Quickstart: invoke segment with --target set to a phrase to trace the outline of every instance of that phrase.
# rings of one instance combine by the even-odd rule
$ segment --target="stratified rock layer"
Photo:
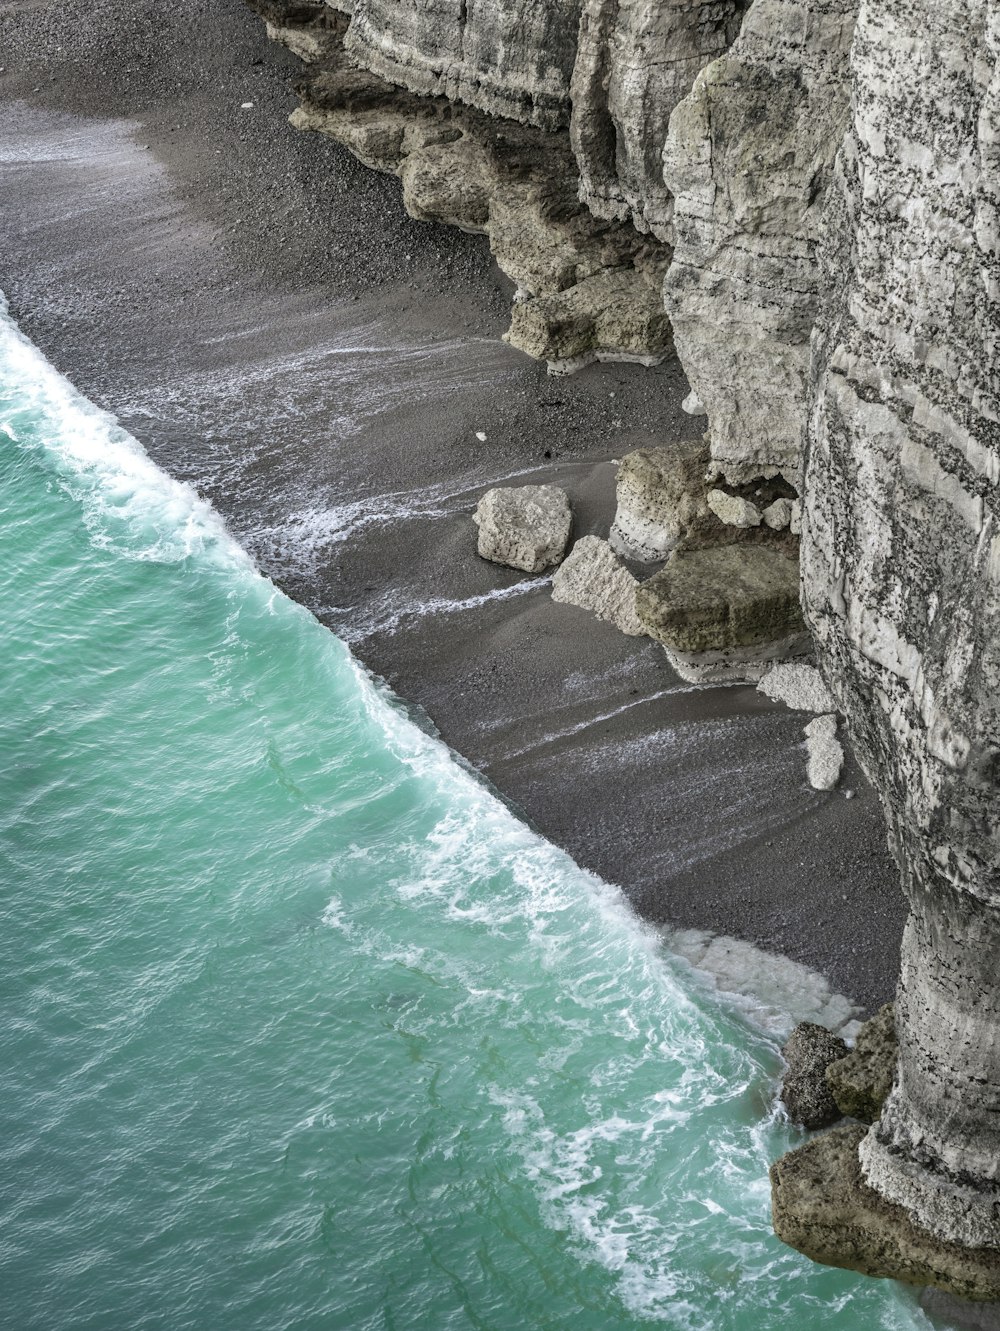
[[[965,1299],[994,1300],[1000,1297],[1000,1252],[990,1249],[973,1249],[937,1240],[915,1224],[902,1207],[885,1200],[863,1180],[858,1160],[858,1147],[866,1132],[862,1126],[835,1128],[782,1157],[771,1169],[773,1222],[776,1233],[786,1243],[818,1261],[875,1276],[888,1277],[919,1285],[932,1284]]]
[[[670,115],[705,64],[724,53],[736,37],[750,0],[584,0],[572,86],[571,136],[580,174],[580,195],[596,216],[632,221],[640,232],[650,230],[664,241],[672,238],[673,201],[663,177],[662,158]]]
[[[817,258],[823,208],[835,156],[845,129],[849,105],[848,56],[858,0],[756,0],[731,51],[704,69],[671,119],[665,157],[667,186],[675,196],[673,220],[675,253],[665,288],[677,351],[694,391],[707,410],[713,459],[724,478],[741,483],[775,466],[797,484],[807,411],[810,336],[820,297],[820,271]]]
[[[581,0],[562,0],[548,4],[532,0],[353,0],[347,51],[361,64],[382,78],[417,93],[444,96],[484,111],[551,130],[565,126],[569,118],[569,84],[575,59]]]
[[[852,57],[855,108],[831,201],[826,308],[816,346],[814,413],[807,470],[803,556],[805,604],[840,708],[849,718],[858,753],[884,802],[910,905],[896,1015],[899,1052],[898,1078],[878,1121],[860,1147],[864,1179],[886,1199],[901,1204],[922,1228],[946,1242],[1000,1249],[1000,995],[995,967],[1000,945],[1000,510],[1000,383],[997,372],[1000,331],[1000,10],[982,0],[870,0],[862,7]]]
[[[664,559],[682,541],[691,544],[707,539],[718,530],[718,524],[709,510],[706,500],[705,476],[709,460],[706,442],[699,440],[629,452],[622,460],[617,476],[617,510],[610,536],[611,547],[623,556],[645,563],[654,563]]]

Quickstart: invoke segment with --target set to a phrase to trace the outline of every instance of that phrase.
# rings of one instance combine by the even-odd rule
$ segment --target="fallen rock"
[[[791,503],[789,529],[792,535],[801,535],[802,525],[801,526],[802,508],[801,500],[793,500]]]
[[[834,714],[817,717],[804,728],[808,751],[808,781],[814,789],[824,791],[833,790],[839,780],[844,760],[844,751],[836,737],[838,717]]]
[[[552,600],[573,605],[592,611],[600,619],[610,622],[631,637],[645,634],[635,610],[635,593],[639,583],[617,557],[607,541],[592,535],[578,540],[569,555],[554,575],[552,587]]]
[[[1000,1249],[970,1248],[936,1238],[916,1226],[902,1207],[885,1199],[869,1187],[862,1176],[857,1150],[868,1129],[858,1124],[833,1129],[780,1158],[771,1168],[772,1216],[775,1232],[781,1240],[816,1261],[878,1277],[891,1278],[918,1285],[933,1285],[961,1298],[976,1300],[1000,1300]]]
[[[473,519],[479,528],[478,553],[482,558],[531,573],[538,573],[561,562],[570,535],[572,514],[567,494],[558,486],[522,486],[493,488],[480,499]]]
[[[762,516],[764,523],[773,530],[779,531],[790,527],[792,512],[792,501],[784,497],[780,497],[763,509]]]
[[[764,676],[758,685],[758,690],[773,700],[785,703],[789,708],[815,713],[831,713],[837,707],[817,668],[806,663],[780,663],[773,666]]]
[[[829,1126],[840,1118],[841,1114],[825,1075],[829,1065],[845,1058],[849,1050],[843,1039],[822,1026],[809,1022],[801,1022],[795,1028],[781,1052],[789,1067],[784,1078],[780,1097],[792,1122],[811,1130]]]
[[[897,1049],[893,1003],[888,1003],[859,1029],[854,1048],[844,1057],[830,1064],[826,1070],[826,1079],[834,1100],[842,1114],[870,1124],[876,1121],[892,1087],[896,1071]]]
[[[661,572],[639,586],[636,596],[637,614],[647,633],[665,645],[685,653],[706,653],[776,642],[802,632],[797,562],[763,546],[736,545],[674,552]]]
[[[712,489],[707,496],[708,506],[724,524],[740,528],[758,527],[761,523],[762,515],[757,506],[748,500],[719,489]]]
[[[681,542],[707,538],[717,526],[706,504],[704,478],[709,459],[707,444],[703,439],[632,451],[622,459],[617,476],[617,509],[610,535],[611,549],[624,557],[647,563],[662,561]]]
[[[664,359],[671,346],[670,324],[663,308],[659,284],[650,284],[635,267],[597,273],[566,289],[518,302],[512,306],[511,325],[503,340],[534,358],[545,360],[552,374],[570,374],[597,360],[623,360],[652,366]]]

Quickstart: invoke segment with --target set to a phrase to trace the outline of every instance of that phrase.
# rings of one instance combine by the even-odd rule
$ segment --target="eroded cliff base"
[[[344,145],[366,166],[401,178],[404,205],[412,217],[486,235],[499,267],[515,286],[511,325],[505,340],[532,357],[546,361],[552,373],[570,373],[598,359],[656,365],[672,352],[672,336],[661,293],[671,248],[622,221],[598,218],[578,199],[579,178],[568,129],[518,122],[442,96],[414,93],[360,66],[351,55],[347,17],[327,9],[319,16],[298,6],[286,6],[279,25],[272,2],[249,0],[268,22],[268,32],[307,63],[295,87],[302,103],[290,120],[296,129],[320,132]]]
[[[776,1234],[786,1243],[816,1261],[871,1276],[895,1279],[915,1285],[932,1286],[959,1298],[976,1301],[1000,1300],[1000,1250],[968,1248],[936,1239],[914,1224],[903,1208],[885,1200],[864,1182],[857,1150],[868,1129],[858,1124],[832,1130],[782,1157],[771,1168],[773,1221]]]

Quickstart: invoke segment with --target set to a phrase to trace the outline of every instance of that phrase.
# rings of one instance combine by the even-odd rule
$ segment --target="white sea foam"
[[[197,556],[223,561],[244,573],[254,572],[248,556],[231,537],[218,513],[189,486],[167,476],[110,414],[94,406],[64,379],[10,320],[5,300],[0,296],[0,368],[10,401],[18,405],[3,412],[2,427],[10,440],[27,447],[44,447],[57,467],[60,479],[81,502],[92,538],[133,558],[171,562]],[[468,825],[442,824],[429,846],[430,863],[469,863],[469,858],[494,853],[498,837],[508,850],[518,888],[524,891],[524,906],[541,920],[570,899],[566,871],[587,881],[605,919],[628,929],[647,950],[655,949],[654,933],[633,918],[616,890],[578,869],[565,855],[522,826],[454,758],[445,745],[414,726],[352,657],[351,667],[368,712],[402,760],[449,795],[474,805],[476,836],[469,838]],[[765,954],[745,943],[688,932],[669,935],[670,948],[712,978],[721,993],[742,996],[742,1009],[767,1031],[781,1033],[793,1017],[807,1016],[841,1027],[857,1014],[848,1001],[832,993],[823,977],[798,964]],[[397,625],[406,614],[454,614],[489,601],[528,593],[548,581],[541,577],[466,599],[440,598],[390,612],[386,627]],[[353,520],[380,520],[360,504]],[[491,907],[484,912],[495,925],[504,918]],[[464,908],[456,896],[451,909],[483,911],[484,907]]]
[[[698,930],[664,928],[663,935],[667,947],[708,980],[715,991],[721,994],[762,1029],[779,1038],[785,1037],[796,1022],[809,1020],[826,1026],[850,1039],[856,1032],[860,1009],[844,996],[834,992],[826,979],[819,973],[786,957],[764,951],[738,939]]]
[[[151,461],[137,441],[109,414],[94,406],[60,375],[10,320],[5,299],[0,295],[0,412],[7,437],[24,448],[45,448],[60,481],[82,503],[84,519],[95,543],[115,548],[130,558],[171,562],[199,555],[222,559],[249,569],[250,559],[229,534],[219,514],[189,486],[171,479]]]

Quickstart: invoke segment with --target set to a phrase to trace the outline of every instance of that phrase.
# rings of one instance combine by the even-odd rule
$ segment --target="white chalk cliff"
[[[602,354],[656,360],[674,349],[707,416],[710,474],[729,488],[774,482],[802,495],[802,602],[824,675],[882,803],[910,907],[896,1015],[900,1059],[894,1090],[872,1128],[835,1131],[775,1167],[775,1221],[781,1236],[818,1259],[946,1288],[969,1297],[1000,1299],[1000,711],[1000,8],[990,0],[558,0],[250,0],[277,36],[312,63],[299,123],[338,136],[373,165],[401,174],[412,211],[484,230],[521,289],[510,340],[562,369]],[[653,522],[655,467],[643,470],[643,513],[615,538],[668,550],[675,533]]]

